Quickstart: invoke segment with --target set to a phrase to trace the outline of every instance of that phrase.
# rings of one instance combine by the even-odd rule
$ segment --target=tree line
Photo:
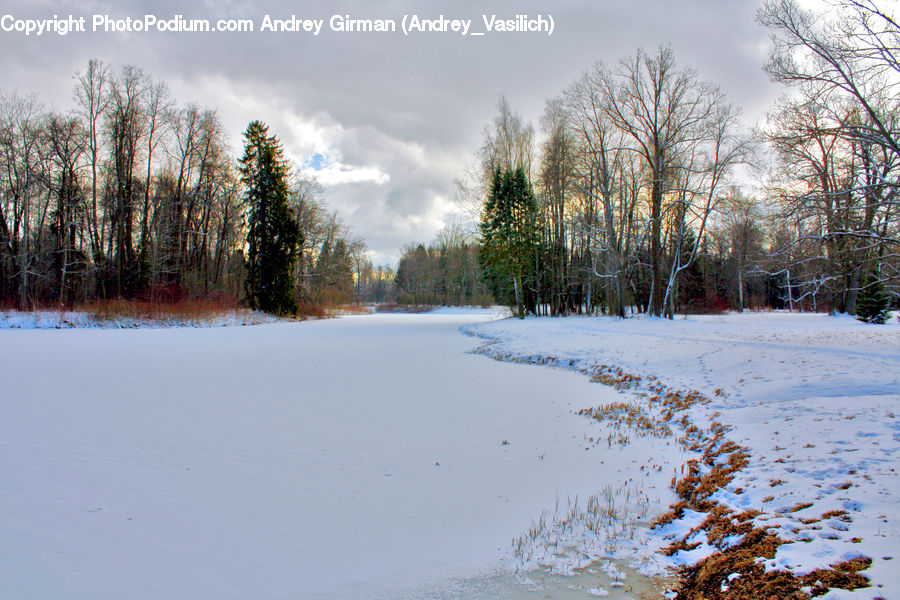
[[[596,63],[548,103],[538,131],[521,119],[501,96],[496,117],[485,129],[476,167],[459,181],[460,195],[479,211],[477,264],[483,281],[497,300],[514,307],[518,315],[587,313],[623,316],[630,310],[671,318],[677,312],[769,307],[867,313],[874,297],[882,319],[891,297],[896,305],[900,284],[900,223],[897,194],[900,184],[900,62],[895,54],[900,32],[895,18],[870,0],[840,0],[828,18],[801,9],[793,0],[769,0],[759,9],[757,20],[771,31],[773,46],[765,71],[787,91],[752,135],[741,131],[738,112],[719,87],[678,64],[670,47],[649,54],[642,50],[613,64]],[[741,189],[749,176],[763,183],[753,195]],[[416,289],[420,282],[404,280],[405,289]]]
[[[411,305],[491,305],[495,302],[482,275],[482,270],[477,259],[479,244],[460,224],[451,224],[440,230],[433,241],[427,246],[421,243],[411,244],[404,247],[396,272],[384,298],[397,303]]]
[[[767,0],[756,17],[770,31],[773,44],[765,69],[786,91],[751,135],[741,128],[739,113],[719,87],[678,63],[671,48],[637,52],[614,63],[596,63],[547,103],[538,128],[524,121],[501,96],[496,117],[485,128],[476,166],[458,181],[459,195],[475,209],[476,227],[447,227],[431,243],[406,245],[396,269],[370,264],[364,241],[324,205],[319,184],[294,173],[272,137],[273,160],[285,185],[273,189],[296,236],[283,286],[295,303],[398,302],[413,304],[509,304],[520,315],[589,313],[622,316],[634,311],[672,318],[676,312],[766,307],[872,313],[878,321],[900,292],[900,222],[897,197],[900,151],[900,62],[895,55],[900,33],[895,17],[872,0],[837,0],[828,17],[800,9],[793,0]],[[66,113],[46,109],[36,98],[0,92],[0,302],[25,308],[111,298],[176,299],[185,295],[223,294],[238,299],[262,284],[260,267],[252,256],[269,243],[271,223],[253,214],[253,178],[248,176],[250,136],[241,163],[227,151],[227,137],[215,110],[175,103],[165,84],[128,65],[115,72],[97,60],[75,77],[74,108]],[[751,194],[745,185],[749,179],[760,183]],[[294,303],[269,308],[289,313]],[[256,140],[270,137],[261,123]]]
[[[164,82],[155,80],[136,67],[127,65],[116,71],[94,59],[75,76],[74,108],[66,113],[47,109],[36,97],[0,92],[0,303],[26,308],[42,305],[73,305],[98,299],[127,298],[173,301],[185,296],[217,294],[234,299],[245,297],[248,237],[255,227],[250,221],[248,187],[235,158],[228,152],[228,137],[215,110],[176,103]],[[285,199],[289,218],[298,227],[298,247],[287,282],[301,303],[342,303],[354,300],[360,272],[375,272],[367,258],[365,244],[323,203],[317,182],[299,176],[285,164]]]

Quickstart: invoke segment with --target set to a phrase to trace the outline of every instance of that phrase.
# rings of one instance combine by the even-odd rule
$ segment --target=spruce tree
[[[287,166],[280,143],[275,136],[269,136],[267,126],[258,120],[250,123],[245,133],[245,153],[239,164],[245,191],[245,199],[248,209],[248,248],[246,290],[248,302],[251,307],[277,315],[295,314],[298,309],[293,294],[293,272],[298,256],[298,249],[302,243],[302,233],[288,205]]]
[[[866,277],[858,294],[856,313],[857,319],[867,323],[884,324],[889,316],[889,299],[885,292],[883,284],[876,270],[872,270]]]
[[[532,287],[538,242],[537,217],[537,203],[530,184],[522,168],[512,171],[495,171],[489,193],[483,208],[480,226],[481,242],[478,258],[483,270],[485,280],[495,298],[515,306],[517,317],[524,318],[528,305],[526,299],[526,287]]]
[[[500,214],[502,210],[501,205],[504,201],[502,192],[503,180],[503,175],[499,168],[494,171],[489,192],[482,209],[481,220],[479,226],[481,237],[477,255],[477,259],[482,268],[482,277],[496,300],[502,304],[514,304],[511,283],[503,268],[501,244],[503,240],[503,230]]]

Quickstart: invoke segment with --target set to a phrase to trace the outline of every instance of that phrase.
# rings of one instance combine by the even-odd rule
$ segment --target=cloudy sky
[[[85,18],[87,32],[25,36],[18,32],[0,32],[0,90],[33,93],[60,111],[72,108],[73,75],[95,57],[117,68],[130,63],[168,84],[180,106],[190,102],[217,109],[228,130],[235,153],[240,153],[241,133],[254,118],[268,123],[297,167],[316,172],[325,190],[325,200],[367,243],[376,262],[394,263],[403,243],[430,240],[443,224],[467,219],[455,198],[454,180],[472,163],[485,125],[494,115],[498,97],[502,92],[516,111],[537,126],[547,98],[557,95],[595,61],[612,63],[642,47],[652,51],[662,44],[672,45],[678,64],[693,66],[701,76],[722,86],[733,104],[743,107],[745,124],[752,125],[780,93],[761,70],[767,51],[768,33],[754,22],[755,0],[617,0],[482,2],[459,1],[313,2],[302,0],[207,0],[195,3],[128,0],[3,0],[0,14],[17,19]],[[256,25],[254,33],[92,32],[93,15],[142,20],[149,14],[161,21],[180,15],[185,19],[249,19]],[[520,15],[552,17],[554,32],[487,32],[481,37],[452,32],[402,33],[403,16],[471,20],[470,32],[485,31],[483,16],[509,19]],[[395,33],[335,32],[328,25],[333,15],[355,19],[392,19],[397,24]],[[325,20],[320,33],[258,31],[267,15],[272,18]]]

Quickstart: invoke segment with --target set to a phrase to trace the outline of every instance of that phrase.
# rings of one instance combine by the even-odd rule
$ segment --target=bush
[[[681,308],[687,314],[723,314],[729,310],[729,303],[723,296],[716,294],[698,298],[693,298]]]
[[[172,302],[160,302],[145,300],[131,300],[117,299],[98,301],[76,308],[92,314],[97,320],[106,321],[121,319],[132,319],[149,321],[184,322],[209,320],[236,312],[236,300],[222,296],[215,296],[200,298],[186,298]]]
[[[889,299],[886,294],[881,280],[876,272],[872,271],[865,279],[858,295],[856,312],[856,316],[858,320],[868,323],[879,324],[885,324],[890,315],[889,310]]]
[[[298,306],[296,317],[302,320],[313,318],[314,319],[322,319],[328,316],[325,308],[321,305],[309,302],[301,302]]]

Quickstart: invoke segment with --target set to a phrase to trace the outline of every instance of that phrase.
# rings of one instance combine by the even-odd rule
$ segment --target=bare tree
[[[767,69],[773,80],[790,85],[798,91],[791,98],[783,100],[766,130],[782,161],[797,171],[783,178],[779,197],[800,225],[794,256],[803,262],[807,288],[828,291],[832,308],[854,312],[863,274],[875,270],[889,283],[897,284],[897,257],[900,241],[897,194],[900,189],[900,66],[897,53],[900,30],[894,17],[871,0],[844,0],[833,3],[832,17],[826,20],[798,7],[792,0],[769,0],[759,11],[758,20],[772,30],[773,47]],[[790,185],[792,180],[801,182],[801,188]]]
[[[568,205],[576,186],[576,143],[568,122],[568,116],[563,99],[549,100],[541,123],[545,136],[540,163],[540,206],[543,223],[542,231],[546,260],[548,294],[551,316],[565,315],[569,310],[567,282],[569,255],[567,242],[569,229],[567,221],[570,217]]]
[[[146,261],[150,243],[150,224],[152,208],[151,199],[151,184],[154,164],[153,160],[158,146],[164,140],[170,126],[170,117],[175,106],[165,82],[148,83],[144,112],[146,116],[146,172],[143,204],[141,212],[141,221],[139,251],[141,263]]]
[[[732,187],[724,199],[723,218],[728,247],[734,267],[734,275],[736,280],[737,300],[738,310],[742,312],[747,305],[747,300],[745,296],[745,276],[749,265],[753,259],[759,259],[762,253],[761,249],[763,238],[763,232],[760,224],[762,220],[758,201],[754,198],[746,196],[738,187]]]
[[[675,251],[666,286],[664,314],[670,319],[674,317],[676,295],[679,274],[687,269],[697,257],[710,217],[720,201],[720,191],[732,168],[746,159],[749,149],[749,140],[735,134],[738,112],[733,106],[719,102],[704,120],[698,122],[695,131],[695,138],[682,149],[682,159],[675,169],[678,179],[674,208],[676,217],[675,238]],[[694,243],[685,245],[688,226]]]
[[[800,8],[794,0],[767,0],[757,14],[757,20],[771,30],[773,46],[766,70],[774,80],[791,86],[811,85],[827,94],[847,97],[859,104],[865,117],[851,128],[855,134],[887,147],[895,154],[900,154],[900,130],[898,124],[900,57],[900,29],[894,16],[871,0],[843,0],[832,2],[835,18],[824,22],[813,14]]]
[[[631,149],[641,157],[647,171],[649,190],[649,230],[650,278],[649,313],[659,316],[663,311],[667,283],[664,277],[664,255],[662,241],[663,210],[668,198],[673,192],[678,193],[678,170],[683,159],[700,139],[709,138],[710,123],[724,102],[724,95],[720,89],[707,82],[699,80],[693,69],[678,69],[671,49],[663,46],[653,57],[639,50],[633,58],[620,60],[617,70],[609,73],[600,81],[607,113],[617,127],[632,139]]]
[[[138,182],[137,169],[139,164],[142,141],[146,133],[147,120],[144,111],[144,95],[147,89],[147,79],[140,69],[130,66],[124,66],[118,78],[111,78],[110,105],[107,115],[107,129],[111,146],[109,172],[111,177],[110,190],[111,233],[108,254],[113,257],[115,266],[114,281],[117,295],[132,295],[138,278],[133,244],[134,238],[133,232],[135,201],[138,196]]]
[[[32,307],[31,278],[35,273],[35,260],[40,228],[37,224],[42,215],[39,203],[44,190],[45,173],[41,155],[43,132],[43,108],[34,97],[23,97],[3,94],[0,98],[0,191],[2,198],[0,205],[0,233],[5,261],[4,269],[15,294],[17,305],[21,308]]]
[[[524,124],[520,116],[512,110],[506,98],[501,94],[497,104],[498,115],[493,119],[491,127],[485,127],[483,134],[483,144],[479,152],[482,163],[482,181],[486,184],[490,182],[496,169],[507,170],[523,169],[530,181],[533,156],[533,144],[534,132],[531,124]]]
[[[611,315],[621,317],[625,316],[626,257],[632,252],[633,230],[636,204],[639,195],[627,179],[635,175],[626,144],[627,133],[621,129],[610,115],[615,108],[609,104],[608,89],[612,75],[601,63],[597,63],[564,93],[569,127],[578,142],[576,190],[583,199],[583,209],[578,216],[579,229],[586,237],[592,254],[590,276],[600,276],[606,290],[606,305]]]
[[[80,159],[87,146],[88,140],[81,121],[76,118],[51,115],[46,128],[47,141],[56,173],[51,173],[48,181],[51,192],[56,199],[56,207],[53,226],[56,240],[55,257],[56,284],[58,291],[58,301],[62,304],[70,304],[75,298],[71,287],[70,276],[75,270],[82,271],[87,264],[76,256],[76,243],[78,230],[79,214],[83,212],[83,191],[81,187],[80,168]]]
[[[102,266],[104,259],[104,227],[101,220],[98,202],[99,170],[101,166],[101,153],[103,144],[102,129],[102,121],[110,104],[109,83],[109,71],[102,61],[91,59],[84,73],[76,73],[76,84],[74,95],[77,105],[77,113],[86,124],[87,136],[87,157],[91,173],[91,203],[87,221],[91,243],[91,253],[95,266]],[[99,278],[101,295],[105,295],[103,278]]]

